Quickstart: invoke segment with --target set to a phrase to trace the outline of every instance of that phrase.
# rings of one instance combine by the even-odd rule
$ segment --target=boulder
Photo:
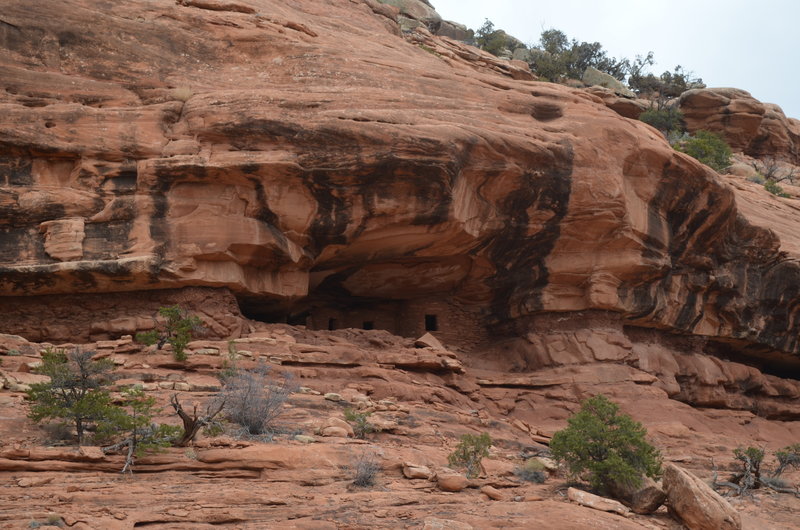
[[[664,502],[666,498],[666,494],[660,486],[651,478],[646,476],[642,478],[642,482],[637,488],[626,484],[613,484],[611,490],[615,498],[619,499],[633,511],[639,514],[649,514],[655,512]]]
[[[619,502],[614,500],[595,495],[578,489],[570,487],[567,492],[568,499],[580,505],[602,511],[611,512],[626,516],[630,513],[629,509]]]
[[[318,431],[322,436],[331,437],[354,437],[354,432],[352,426],[344,420],[334,417],[330,417],[319,427]]]
[[[439,28],[442,21],[441,17],[431,5],[421,0],[378,0],[382,3],[393,6],[399,9],[401,17],[421,23],[431,31],[435,33]],[[408,29],[413,29],[413,27],[407,25]]]
[[[423,335],[414,341],[414,346],[418,348],[425,348],[427,347],[438,350],[445,350],[445,349],[441,342],[434,336],[428,332]]]
[[[465,475],[443,471],[437,473],[436,481],[437,479],[437,485],[442,491],[451,492],[459,492],[465,489],[469,484],[469,480]]]
[[[490,500],[503,501],[507,500],[507,496],[495,487],[488,485],[484,485],[480,490],[483,494],[487,496]]]
[[[703,481],[691,473],[673,464],[669,464],[665,470],[663,482],[670,508],[691,530],[740,530],[742,526],[740,515],[726,500],[714,491]]]
[[[613,91],[615,94],[629,98],[634,98],[637,96],[620,81],[612,76],[601,71],[593,67],[588,67],[584,72],[582,79],[583,83],[589,86],[595,86],[595,85],[607,88]]]
[[[443,20],[439,28],[434,34],[454,39],[462,42],[469,41],[473,35],[472,31],[464,25],[456,22]]]
[[[612,89],[601,86],[591,86],[585,89],[587,92],[600,98],[606,106],[624,117],[632,119],[638,119],[642,112],[648,109],[649,105],[647,101],[639,99],[632,99],[628,97],[620,97]]]
[[[732,88],[703,88],[689,90],[680,95],[678,103],[688,130],[694,132],[701,129],[710,131],[720,134],[733,150],[744,151],[756,137],[766,110],[765,106],[744,90]]]
[[[426,466],[405,462],[403,464],[403,474],[406,478],[411,479],[430,479],[433,475],[431,469]]]

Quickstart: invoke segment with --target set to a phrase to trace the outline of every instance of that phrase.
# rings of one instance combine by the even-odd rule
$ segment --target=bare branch
[[[184,410],[178,399],[178,393],[171,395],[170,403],[182,421],[184,431],[180,439],[173,444],[179,447],[185,447],[195,438],[200,429],[210,424],[218,414],[220,414],[225,404],[225,399],[219,399],[214,400],[207,406],[205,415],[198,417],[197,404],[194,404],[193,410],[191,415]]]

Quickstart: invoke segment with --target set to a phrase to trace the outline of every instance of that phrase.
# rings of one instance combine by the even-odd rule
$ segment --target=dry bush
[[[284,405],[293,390],[291,379],[288,375],[273,376],[269,367],[263,363],[251,370],[238,370],[232,375],[226,379],[225,385],[222,390],[222,397],[226,416],[230,421],[239,425],[250,435],[260,435],[272,431],[274,422],[283,411]]]
[[[376,477],[381,468],[376,454],[368,451],[364,451],[354,459],[352,464],[353,476],[353,485],[360,487],[370,487],[374,485]]]

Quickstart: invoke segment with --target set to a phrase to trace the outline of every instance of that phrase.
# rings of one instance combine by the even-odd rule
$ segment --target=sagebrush
[[[221,397],[224,401],[224,412],[230,421],[239,425],[250,435],[260,435],[271,431],[275,421],[284,410],[284,406],[294,388],[291,379],[288,375],[273,375],[270,367],[263,363],[251,370],[238,370],[232,375],[226,378]]]
[[[377,475],[380,470],[380,464],[376,455],[373,452],[365,451],[356,456],[352,463],[353,479],[353,484],[359,487],[369,487],[374,486]]]

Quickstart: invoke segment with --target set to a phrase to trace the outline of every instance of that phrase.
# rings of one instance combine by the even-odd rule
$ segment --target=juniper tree
[[[94,351],[82,351],[77,348],[69,353],[62,349],[48,349],[44,352],[41,365],[35,369],[35,372],[49,377],[51,381],[31,384],[27,395],[31,402],[29,417],[38,423],[48,419],[57,419],[74,425],[79,445],[83,443],[87,429],[115,420],[115,409],[108,392],[104,387],[108,381],[108,375],[113,368],[113,364],[109,359],[93,360]]]

